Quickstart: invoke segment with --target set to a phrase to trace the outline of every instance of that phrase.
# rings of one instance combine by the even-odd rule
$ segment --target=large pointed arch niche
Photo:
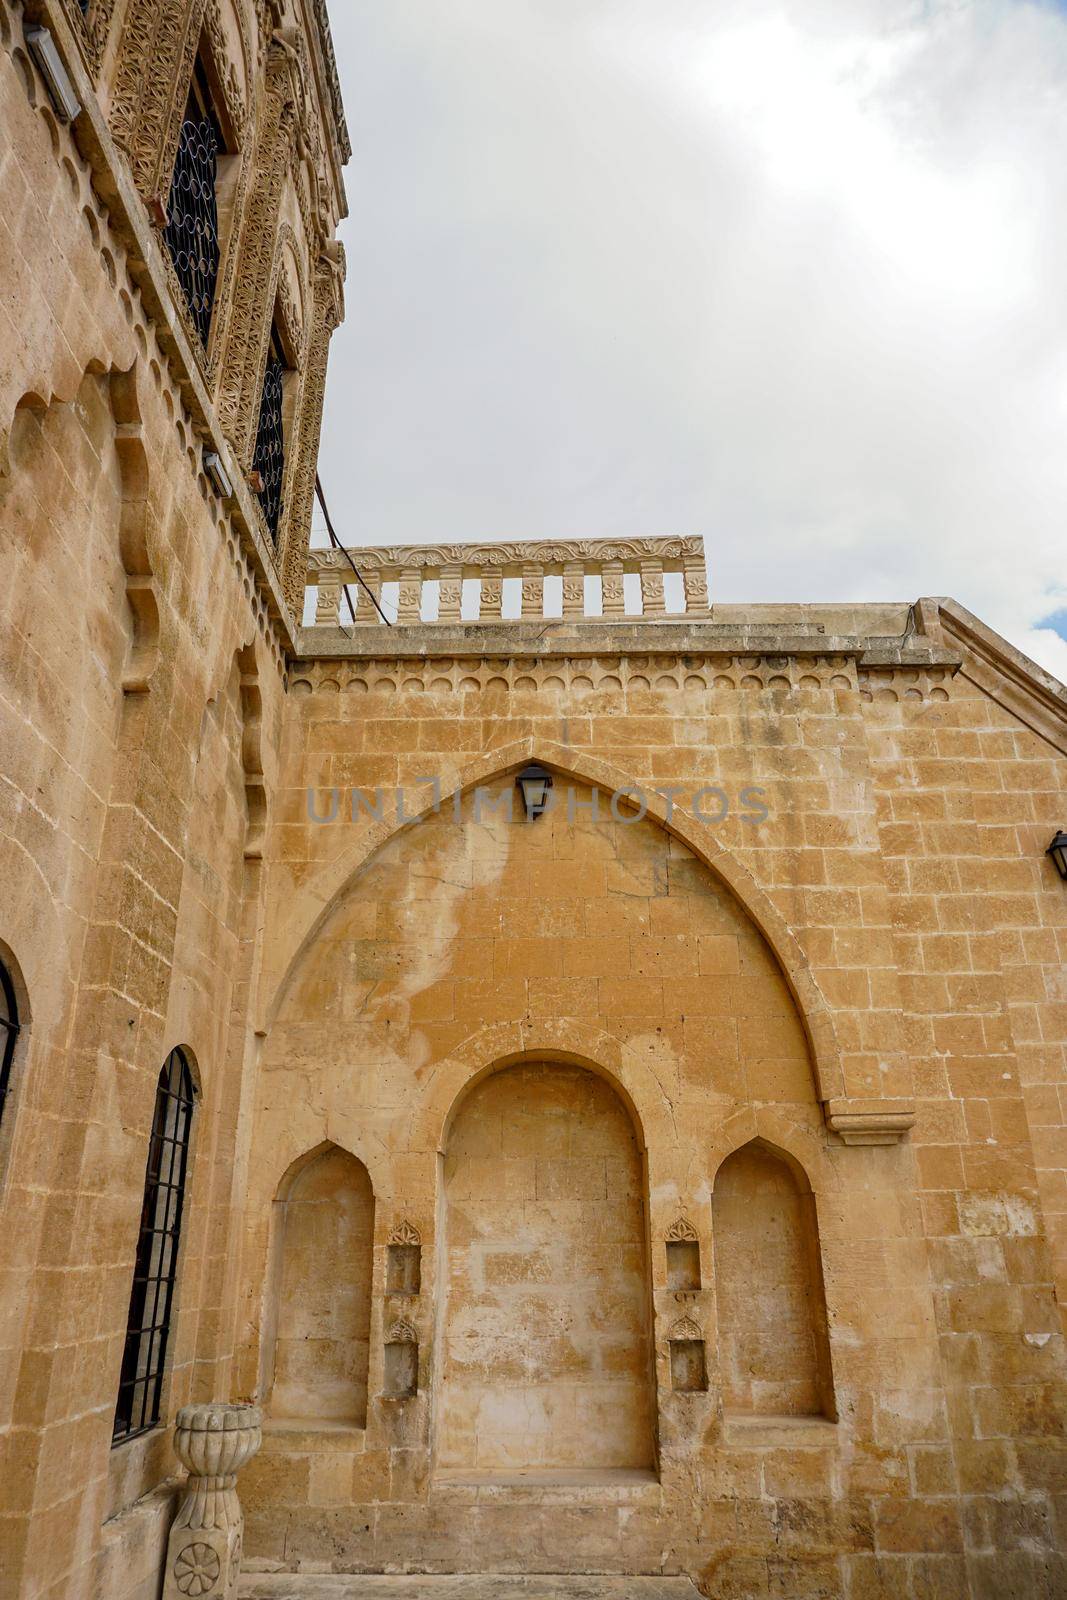
[[[467,1092],[450,1124],[443,1160],[444,1238],[436,1466],[439,1474],[478,1477],[514,1473],[550,1476],[557,1472],[650,1470],[655,1460],[647,1240],[642,1149],[630,1112],[610,1082],[580,1065],[529,1060],[494,1071]]]
[[[357,791],[327,790],[317,798],[314,817],[347,824],[336,831],[340,849],[324,852],[323,865],[295,891],[286,888],[285,932],[267,952],[260,1003],[264,1030],[288,1011],[293,985],[301,982],[309,952],[329,930],[365,875],[395,858],[395,846],[400,837],[437,829],[443,820],[466,824],[476,810],[479,792],[489,800],[488,811],[513,788],[515,776],[531,759],[544,763],[556,776],[555,828],[572,793],[581,824],[593,786],[600,791],[603,814],[613,793],[642,794],[648,820],[636,826],[631,815],[622,824],[635,836],[643,827],[659,834],[666,851],[690,861],[703,885],[737,907],[740,921],[751,931],[775,974],[782,979],[805,1035],[805,1050],[818,1102],[836,1102],[842,1116],[844,1085],[833,1017],[800,944],[768,894],[714,832],[655,790],[635,783],[634,775],[573,747],[526,737],[469,762],[441,790],[425,784],[415,795],[405,792],[403,820],[386,805],[377,809],[354,798]],[[891,1137],[899,1137],[911,1121],[899,1108]],[[538,826],[541,841],[550,825],[546,817]],[[663,894],[665,880],[661,877],[655,893]]]
[[[820,1097],[806,1020],[776,953],[752,913],[714,871],[657,819],[615,813],[601,790],[598,817],[591,816],[592,789],[580,778],[557,778],[558,806],[530,828],[515,797],[514,774],[507,772],[384,838],[333,897],[288,975],[268,1037],[264,1066],[275,1071],[293,1057],[345,1075],[346,1095],[388,1077],[388,1099],[405,1075],[424,1068],[476,1027],[535,1018],[573,1018],[621,1036],[658,1032],[686,1057],[680,1064],[682,1092],[707,1107],[709,1094],[724,1103],[790,1103],[815,1109]],[[351,823],[340,809],[333,825],[342,837]]]

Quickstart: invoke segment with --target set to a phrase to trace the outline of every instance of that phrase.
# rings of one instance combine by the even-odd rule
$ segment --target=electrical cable
[[[386,615],[373,591],[368,586],[352,558],[351,554],[341,543],[334,530],[322,487],[320,476],[316,474],[315,491],[325,519],[327,532],[334,547],[344,555],[358,582],[370,599],[382,622],[391,627],[393,623]],[[354,624],[355,622],[355,609],[351,598],[348,594],[348,586],[343,584]]]

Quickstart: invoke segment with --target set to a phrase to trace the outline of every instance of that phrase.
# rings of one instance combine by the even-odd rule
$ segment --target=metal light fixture
[[[553,784],[552,773],[538,763],[530,763],[517,775],[516,784],[521,793],[527,820],[533,822],[548,809],[549,800],[548,796]]]
[[[203,459],[204,468],[220,496],[226,499],[233,498],[233,485],[220,456],[217,452],[205,452]]]
[[[1060,830],[1053,839],[1046,853],[1051,856],[1062,879],[1067,880],[1067,832]]]
[[[51,32],[43,26],[32,26],[25,30],[26,42],[45,83],[51,101],[56,112],[63,121],[72,121],[80,114],[82,107]]]

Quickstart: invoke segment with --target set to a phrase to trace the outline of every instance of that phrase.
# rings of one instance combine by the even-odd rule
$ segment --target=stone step
[[[241,1578],[238,1591],[240,1600],[700,1600],[698,1591],[688,1578],[597,1576],[479,1575],[434,1576],[282,1575],[246,1574]]]

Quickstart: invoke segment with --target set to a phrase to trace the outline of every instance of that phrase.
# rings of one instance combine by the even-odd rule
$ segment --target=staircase
[[[688,1578],[506,1575],[407,1576],[307,1575],[271,1575],[247,1574],[239,1581],[238,1600],[699,1600],[699,1593]]]

